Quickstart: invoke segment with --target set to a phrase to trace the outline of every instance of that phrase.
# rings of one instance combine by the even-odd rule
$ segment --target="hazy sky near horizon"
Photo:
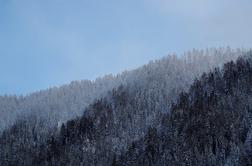
[[[246,0],[133,0],[57,0],[0,0],[0,73],[1,77],[0,86],[0,94],[24,94],[43,89],[68,83],[73,80],[91,79],[111,73],[115,74],[125,70],[133,69],[146,63],[150,60],[157,59],[171,53],[182,53],[193,48],[201,48],[225,46],[250,48],[252,43],[252,0]]]

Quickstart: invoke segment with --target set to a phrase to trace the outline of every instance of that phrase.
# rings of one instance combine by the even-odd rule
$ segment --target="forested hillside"
[[[128,147],[128,151],[114,160],[114,163],[118,165],[209,165],[224,165],[233,166],[240,165],[245,166],[252,165],[252,106],[252,53],[251,55],[241,58],[239,58],[236,63],[232,61],[224,65],[224,68],[221,70],[217,68],[209,73],[203,75],[193,83],[188,93],[181,93],[177,103],[173,105],[172,110],[170,115],[167,114],[162,116],[162,125],[159,127],[150,127],[145,137],[138,141],[134,142]]]
[[[2,126],[4,130],[0,138],[0,165],[7,165],[96,165],[233,165],[249,163],[251,138],[250,120],[252,69],[251,55],[241,50],[215,49],[203,51],[194,50],[181,57],[171,55],[160,60],[148,64],[136,70],[124,73],[115,77],[108,77],[92,82],[75,82],[70,85],[37,93],[24,97],[1,97],[2,110],[3,117],[9,117],[11,112],[19,118],[2,118],[3,123],[8,122],[10,127]],[[240,57],[236,63],[236,57]]]
[[[234,60],[247,51],[243,49],[217,48],[219,49],[211,48],[213,49],[201,50],[193,50],[178,58],[176,55],[170,55],[154,62],[152,62],[142,67],[132,71],[126,71],[115,76],[109,75],[99,78],[94,81],[85,80],[81,81],[73,81],[70,85],[66,85],[41,91],[24,96],[0,96],[0,132],[4,129],[9,127],[18,119],[33,115],[38,119],[43,121],[46,128],[54,127],[68,120],[81,115],[86,107],[97,99],[98,99],[104,96],[111,90],[121,85],[128,85],[137,91],[141,89],[149,94],[156,89],[161,91],[171,98],[172,98],[173,94],[179,94],[175,91],[180,91],[189,87],[189,85],[193,82],[194,78],[207,71],[221,65],[230,60]]]

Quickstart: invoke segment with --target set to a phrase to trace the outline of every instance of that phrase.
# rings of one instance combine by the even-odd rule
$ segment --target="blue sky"
[[[251,48],[252,36],[251,30],[252,26],[252,0],[143,0],[48,0],[0,0],[0,73],[1,77],[0,86],[0,94],[24,94],[43,89],[68,83],[73,80],[92,79],[110,73],[118,73],[124,70],[133,69],[146,63],[150,60],[157,59],[171,53],[179,53],[195,48],[200,48],[224,46]]]

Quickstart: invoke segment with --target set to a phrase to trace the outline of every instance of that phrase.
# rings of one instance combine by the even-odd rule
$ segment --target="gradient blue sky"
[[[0,94],[24,94],[54,86],[65,84],[73,80],[88,79],[94,79],[99,76],[110,73],[116,73],[138,67],[150,60],[159,58],[173,52],[179,53],[194,48],[200,48],[225,46],[250,48],[252,43],[252,0],[247,0],[0,0]]]

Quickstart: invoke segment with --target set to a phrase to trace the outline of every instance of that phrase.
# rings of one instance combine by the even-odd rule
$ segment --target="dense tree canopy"
[[[182,57],[170,56],[158,61],[152,62],[136,70],[123,73],[115,77],[108,77],[92,82],[74,82],[70,85],[36,93],[25,97],[2,97],[1,102],[19,118],[1,120],[4,122],[9,120],[9,127],[5,126],[0,139],[0,165],[51,165],[55,166],[59,165],[233,165],[243,165],[251,162],[251,115],[251,97],[252,67],[251,55],[241,50],[228,49],[214,49],[203,51],[193,50]],[[10,116],[2,111],[3,116]],[[224,68],[220,67],[225,63]]]

